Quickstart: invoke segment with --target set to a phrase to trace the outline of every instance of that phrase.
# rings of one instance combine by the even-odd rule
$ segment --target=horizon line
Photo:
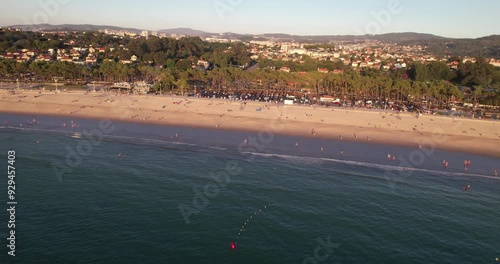
[[[58,24],[42,23],[40,24],[20,24],[0,26],[2,28],[10,28],[18,26],[40,26],[44,25],[51,26],[62,26],[66,25],[73,26],[84,26],[107,27],[114,27],[124,29],[143,31],[159,32],[164,31],[179,29],[183,29],[204,32],[202,33],[209,34],[229,34],[246,35],[253,36],[274,35],[279,34],[292,36],[299,37],[311,37],[344,36],[352,36],[356,37],[369,36],[378,36],[392,34],[415,34],[430,35],[447,39],[477,39],[487,37],[500,35],[500,33],[493,34],[476,37],[449,37],[426,32],[405,31],[395,32],[389,32],[377,34],[365,34],[361,35],[357,34],[327,34],[305,35],[289,33],[278,32],[256,33],[238,33],[229,31],[221,32],[211,32],[203,30],[180,26],[176,27],[160,29],[159,30],[145,29],[138,28],[126,26],[109,25],[97,24],[91,24],[87,23],[77,24],[68,23],[64,24]]]

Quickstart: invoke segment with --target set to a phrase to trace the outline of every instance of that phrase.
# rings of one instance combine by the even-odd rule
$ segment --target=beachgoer
[[[340,156],[342,157],[344,153],[344,152],[343,148],[340,152]]]
[[[497,177],[498,175],[498,171],[497,170],[493,170],[493,176]]]
[[[387,154],[387,159],[390,160],[391,160],[391,154]]]

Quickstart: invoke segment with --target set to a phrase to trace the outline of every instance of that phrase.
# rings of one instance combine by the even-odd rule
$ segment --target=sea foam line
[[[387,165],[365,162],[354,161],[348,160],[342,160],[330,158],[323,158],[305,157],[289,155],[279,154],[258,153],[250,152],[246,152],[243,154],[247,154],[264,157],[274,157],[283,159],[288,160],[299,161],[316,162],[319,160],[323,161],[349,165],[358,166],[369,168],[374,168],[383,170],[398,171],[402,172],[407,171],[423,172],[437,175],[441,175],[453,177],[457,176],[470,177],[476,177],[500,180],[500,178],[498,177],[491,176],[479,174],[472,174],[456,172],[450,172],[410,167],[397,166]]]

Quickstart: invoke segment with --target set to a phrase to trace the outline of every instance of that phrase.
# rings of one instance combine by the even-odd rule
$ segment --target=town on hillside
[[[31,32],[13,28],[0,28],[0,82],[5,83],[15,83],[17,88],[50,90],[55,84],[55,90],[76,87],[91,90],[115,90],[126,93],[180,94],[185,95],[267,101],[346,106],[354,107],[425,111],[429,112],[456,111],[477,117],[497,118],[500,104],[500,59],[496,57],[468,56],[451,52],[440,55],[432,44],[410,43],[400,43],[370,39],[341,40],[327,42],[295,41],[283,38],[258,36],[241,38],[214,35],[198,37],[144,31],[140,34],[123,30]]]

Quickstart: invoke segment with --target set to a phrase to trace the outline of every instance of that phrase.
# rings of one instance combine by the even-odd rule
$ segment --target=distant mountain
[[[356,42],[370,40],[375,40],[384,42],[401,43],[436,43],[459,42],[475,40],[481,43],[496,44],[500,39],[500,35],[494,35],[476,39],[459,39],[447,38],[430,34],[410,32],[394,33],[375,35],[318,35],[304,36],[279,33],[269,33],[258,35],[231,33],[233,32],[219,33],[214,33],[188,28],[173,28],[156,31],[161,33],[191,36],[207,37],[216,35],[224,38],[237,39],[244,41],[257,40],[270,40],[293,41],[308,43],[319,43],[341,41]],[[35,25],[13,25],[8,27],[13,28],[18,28],[24,31],[76,31],[113,30],[120,31],[120,30],[132,32],[139,34],[145,29],[127,28],[105,25],[75,24],[65,24],[59,25],[41,24]]]
[[[420,33],[408,32],[404,32],[402,33],[390,33],[378,35],[371,36],[371,38],[381,41],[390,42],[416,41],[421,40],[442,40],[447,39],[447,38],[430,34]]]
[[[426,39],[406,41],[400,42],[401,45],[416,45],[427,46],[428,51],[439,56],[443,56],[447,55],[454,56],[469,56],[478,57],[478,56],[490,58],[500,58],[500,35],[494,35],[475,39],[466,39],[468,38],[456,39],[447,38],[439,39],[431,39],[433,40]]]
[[[265,34],[261,35],[268,38],[290,40],[292,41],[309,42],[320,42],[343,41],[351,41],[376,40],[386,42],[400,42],[407,41],[430,40],[437,40],[446,39],[446,38],[429,34],[418,33],[408,32],[402,33],[392,33],[377,35],[330,35],[302,36],[285,34],[279,33],[269,34]]]
[[[64,24],[60,25],[42,24],[35,25],[13,25],[7,27],[14,28],[18,28],[24,31],[87,31],[106,30],[104,29],[113,30],[122,30],[137,33],[139,33],[143,30],[134,28],[124,28],[115,26],[103,25],[78,24]]]
[[[194,36],[206,36],[215,35],[214,33],[204,32],[206,31],[197,30],[189,28],[174,28],[172,29],[165,29],[157,31],[160,33],[165,33],[170,35],[173,34],[179,35]]]

